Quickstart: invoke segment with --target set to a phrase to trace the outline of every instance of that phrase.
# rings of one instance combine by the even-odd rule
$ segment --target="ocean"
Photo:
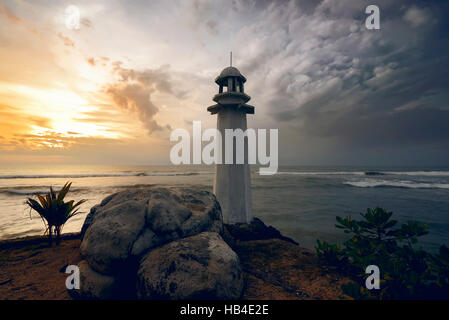
[[[313,249],[317,239],[332,241],[343,241],[345,237],[341,230],[335,228],[335,216],[351,216],[357,219],[360,212],[365,212],[368,207],[372,208],[380,206],[394,212],[393,218],[400,221],[414,220],[429,223],[429,234],[421,238],[420,245],[424,248],[433,252],[437,251],[441,244],[449,245],[449,168],[325,167],[288,166],[279,168],[278,174],[271,176],[260,176],[255,168],[252,169],[252,190],[254,215],[260,218],[267,224],[278,228],[283,234],[296,240],[304,247]],[[67,181],[73,182],[71,191],[65,199],[76,201],[82,199],[88,200],[81,208],[82,213],[70,220],[63,229],[64,233],[79,231],[90,208],[108,195],[126,188],[145,185],[178,186],[188,186],[212,191],[213,175],[213,167],[207,166],[47,166],[49,167],[0,168],[0,240],[33,235],[42,235],[44,230],[43,222],[36,213],[31,212],[24,203],[26,198],[47,192],[50,185],[57,189]]]

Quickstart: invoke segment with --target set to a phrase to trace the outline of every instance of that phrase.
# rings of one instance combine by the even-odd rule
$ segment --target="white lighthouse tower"
[[[222,155],[222,164],[216,164],[213,190],[222,208],[223,218],[224,222],[228,224],[243,223],[249,223],[253,219],[252,208],[250,173],[250,168],[246,156],[243,164],[236,164],[236,143],[233,143],[234,148],[233,152],[234,158],[233,164],[225,164],[225,151]],[[246,78],[240,73],[238,69],[232,66],[232,54],[231,56],[231,66],[224,69],[215,80],[219,87],[219,92],[212,98],[217,104],[210,106],[207,110],[212,114],[217,114],[217,128],[220,132],[222,137],[222,150],[225,150],[225,129],[236,129],[247,130],[247,123],[246,114],[254,114],[254,107],[246,104],[251,99],[244,91],[244,85]],[[245,156],[248,150],[247,139],[245,139]]]

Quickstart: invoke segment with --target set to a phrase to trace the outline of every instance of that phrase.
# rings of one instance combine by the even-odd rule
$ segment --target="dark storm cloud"
[[[371,2],[355,0],[339,1],[279,1],[275,5],[271,2],[257,1],[259,22],[245,28],[238,36],[240,43],[248,43],[248,58],[241,68],[252,79],[258,79],[259,83],[253,90],[273,118],[277,119],[281,126],[295,127],[299,136],[330,138],[333,142],[348,146],[389,146],[420,145],[424,153],[427,147],[440,148],[445,154],[449,137],[449,54],[448,27],[442,12],[449,8],[448,4],[440,2],[402,1],[374,1],[381,9],[381,30],[366,30],[365,25],[365,9]]]

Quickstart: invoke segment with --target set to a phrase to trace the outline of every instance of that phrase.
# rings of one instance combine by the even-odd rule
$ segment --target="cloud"
[[[14,136],[16,142],[20,142],[24,145],[31,149],[35,150],[45,148],[67,148],[73,145],[77,139],[71,136],[64,134],[53,132],[50,130],[36,134],[22,134]]]
[[[428,11],[430,10],[422,9],[413,6],[406,11],[403,18],[413,26],[416,27],[423,25],[427,23],[431,20],[431,13]]]
[[[107,93],[111,96],[116,105],[126,110],[137,114],[142,123],[147,127],[149,134],[150,134],[158,130],[162,130],[162,127],[154,120],[154,116],[158,113],[159,109],[150,101],[151,90],[141,84],[113,84],[107,89]]]
[[[2,134],[0,146],[0,149],[8,149],[6,150],[14,149],[21,146],[35,146],[27,140],[25,135],[37,126],[42,129],[47,129],[51,127],[51,120],[42,116],[24,114],[21,109],[0,103],[0,131]]]
[[[121,62],[114,62],[114,71],[120,77],[119,81],[107,85],[105,89],[106,93],[110,96],[116,105],[122,109],[129,111],[137,115],[146,128],[150,135],[154,132],[171,128],[169,124],[161,125],[154,119],[160,109],[152,102],[152,95],[156,93],[164,93],[179,97],[183,96],[182,92],[173,89],[172,84],[171,76],[167,67],[163,67],[158,69],[147,69],[142,71],[138,70],[123,68]]]
[[[92,57],[88,58],[86,58],[86,60],[91,66],[95,66],[95,59]]]
[[[190,25],[195,29],[197,29],[205,27],[205,30],[214,36],[218,34],[218,21],[220,21],[220,10],[217,10],[213,1],[205,0],[194,0],[187,5],[184,11],[186,15],[190,20]]]
[[[74,49],[75,45],[75,44],[71,39],[66,36],[65,36],[60,32],[57,34],[58,38],[62,40],[65,46],[73,47]]]
[[[22,19],[18,16],[10,9],[4,4],[0,4],[0,15],[2,15],[8,19],[8,21],[14,24],[23,26],[24,27],[30,32],[37,36],[42,37],[42,34],[36,29],[30,26]]]
[[[221,68],[227,65],[229,50],[234,52],[234,63],[248,79],[245,88],[256,108],[256,115],[248,117],[250,126],[265,128],[279,128],[281,159],[285,151],[293,161],[305,159],[311,153],[310,164],[322,159],[337,160],[344,151],[352,156],[355,162],[373,148],[375,159],[387,158],[396,151],[407,159],[413,158],[407,152],[413,149],[423,155],[431,154],[434,159],[447,159],[447,128],[443,124],[447,119],[449,92],[447,88],[449,43],[445,40],[449,32],[443,12],[448,11],[449,3],[440,1],[376,0],[381,12],[381,30],[365,30],[365,7],[373,2],[366,0],[292,0],[288,1],[258,0],[159,2],[138,1],[132,5],[124,1],[100,1],[94,3],[81,2],[83,26],[95,26],[72,32],[65,28],[63,21],[51,23],[48,17],[60,15],[64,5],[57,4],[35,5],[22,2],[6,10],[0,6],[0,19],[11,27],[0,30],[0,41],[7,44],[0,54],[3,64],[0,68],[2,81],[44,88],[65,87],[94,104],[92,110],[75,115],[76,120],[89,127],[99,126],[120,131],[120,136],[144,137],[161,145],[166,143],[166,125],[182,126],[189,120],[201,120],[214,127],[216,121],[205,110],[217,88],[213,81]],[[45,42],[35,37],[22,24],[23,20],[47,36]],[[138,118],[147,130],[143,133],[130,127],[130,117]],[[2,102],[18,106],[5,97]],[[69,55],[61,54],[72,47]],[[99,95],[89,100],[90,93]],[[79,126],[70,128],[78,133]],[[119,32],[121,37],[109,37]],[[36,110],[40,104],[33,100]],[[37,124],[28,118],[27,123]],[[31,105],[27,101],[19,105]],[[431,150],[440,150],[438,155]]]
[[[449,127],[443,124],[449,121],[449,93],[447,89],[447,79],[449,75],[448,60],[440,57],[441,53],[449,48],[434,37],[435,28],[441,27],[436,19],[431,19],[435,7],[416,9],[406,1],[384,2],[379,4],[382,13],[381,30],[375,32],[364,29],[364,1],[328,1],[324,0],[311,10],[302,10],[300,2],[288,2],[268,5],[259,11],[254,23],[243,27],[236,36],[238,47],[245,47],[246,58],[240,69],[248,76],[247,91],[258,100],[256,112],[263,110],[271,120],[277,121],[279,126],[295,128],[297,135],[302,137],[327,139],[330,143],[354,147],[419,145],[424,149],[431,145],[440,145],[442,151],[449,136]],[[411,21],[422,28],[411,31],[409,25]]]
[[[82,18],[80,21],[81,25],[82,25],[87,28],[92,28],[92,23],[89,19],[85,18]]]
[[[0,4],[0,14],[4,15],[10,22],[15,23],[22,23],[23,21],[10,10],[6,5],[2,4]]]

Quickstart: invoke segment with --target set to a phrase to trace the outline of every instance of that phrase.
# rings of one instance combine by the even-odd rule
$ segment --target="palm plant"
[[[59,244],[61,232],[64,225],[68,220],[79,213],[79,206],[85,202],[84,198],[75,204],[73,200],[66,202],[63,200],[69,191],[72,183],[67,182],[61,189],[59,192],[55,192],[51,186],[49,191],[45,196],[37,195],[38,201],[29,197],[26,202],[26,203],[30,208],[38,213],[46,226],[46,230],[44,234],[48,232],[50,247],[53,240],[53,233],[56,237],[57,244]]]

